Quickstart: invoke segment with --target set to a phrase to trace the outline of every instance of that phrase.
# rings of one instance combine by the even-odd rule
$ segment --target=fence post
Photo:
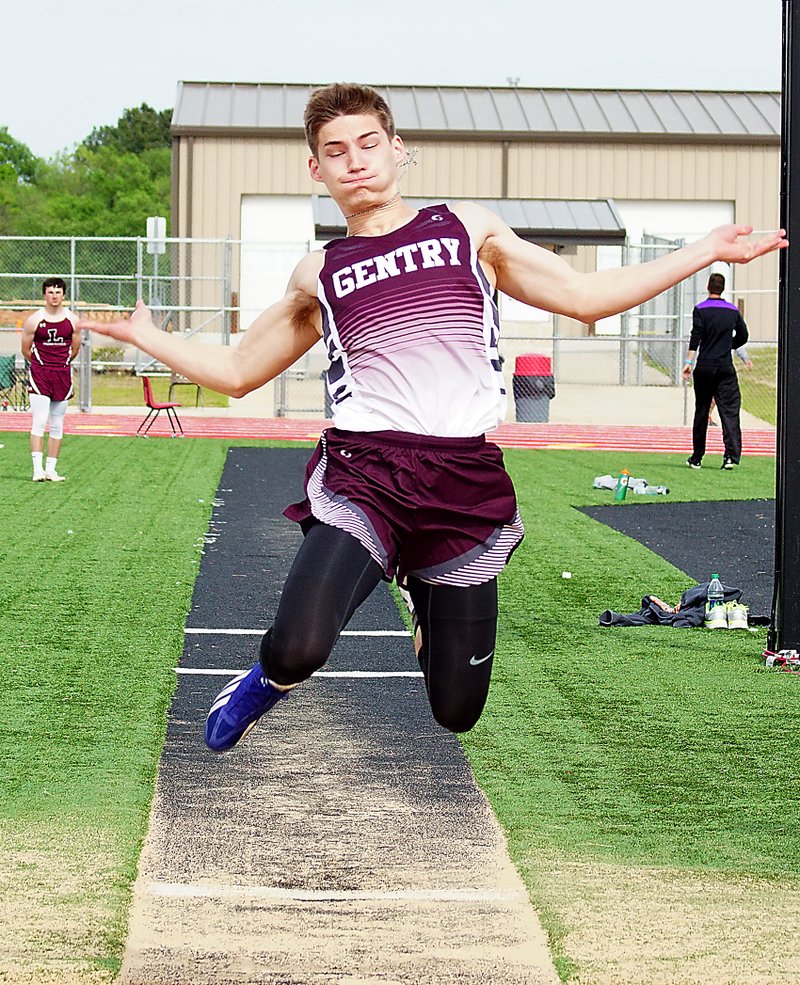
[[[628,384],[629,368],[628,364],[629,358],[628,340],[630,331],[630,315],[628,310],[621,313],[620,328],[620,348],[619,383],[624,386]],[[622,249],[622,266],[627,267],[630,261],[630,246],[626,236]]]
[[[231,333],[231,305],[232,283],[232,240],[229,235],[223,244],[223,250],[222,305],[223,316],[222,335],[222,341],[224,345],[229,346]]]
[[[77,299],[76,292],[76,255],[75,238],[73,235],[70,239],[70,298],[74,303]]]
[[[143,298],[144,293],[143,288],[143,242],[141,237],[136,237],[136,298]],[[142,351],[136,347],[135,371],[138,376],[143,365]]]
[[[553,334],[552,357],[552,373],[555,380],[559,379],[560,336],[560,316],[557,314],[553,314]]]
[[[681,351],[682,347],[682,316],[684,300],[684,282],[682,281],[676,286],[675,291],[673,312],[674,316],[673,320],[674,330],[674,347],[672,363],[672,377],[673,381],[676,385],[680,384],[682,377],[681,373],[682,369]]]
[[[137,237],[136,244],[136,262],[137,266],[136,271],[136,292],[137,298],[143,298],[144,294],[143,285],[143,242],[141,237]]]
[[[92,346],[91,331],[83,330],[81,334],[79,373],[79,411],[86,413],[92,412]]]
[[[79,382],[79,391],[78,408],[80,412],[89,413],[92,408],[92,382],[91,361],[92,357],[91,334],[84,330],[81,334],[81,343],[79,351],[78,376]],[[70,299],[73,306],[79,299],[79,292],[76,265],[76,239],[73,235],[70,239]]]
[[[287,381],[286,372],[280,374],[276,381],[275,392],[275,415],[277,419],[285,416],[287,404]]]

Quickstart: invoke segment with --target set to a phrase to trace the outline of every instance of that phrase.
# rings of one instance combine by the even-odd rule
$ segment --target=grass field
[[[24,931],[15,937],[20,948],[25,937],[45,967],[62,962],[90,973],[116,968],[124,940],[129,890],[145,828],[174,676],[171,670],[182,647],[182,626],[189,602],[213,494],[226,449],[211,442],[138,442],[134,439],[68,438],[61,460],[68,481],[59,485],[31,483],[26,435],[3,435],[0,453],[0,495],[16,522],[4,524],[0,625],[4,644],[0,668],[2,719],[6,725],[0,791],[1,896],[6,927],[12,916],[25,915]],[[0,975],[31,960],[30,952],[0,956]],[[20,897],[19,877],[26,879],[28,890]]]
[[[506,452],[530,532],[502,583],[499,653],[487,714],[463,741],[477,774],[508,834],[512,852],[547,923],[563,974],[580,967],[588,975],[600,937],[610,933],[615,953],[643,961],[641,936],[671,923],[663,902],[673,893],[682,901],[699,879],[711,879],[721,912],[728,903],[719,885],[759,887],[748,913],[740,913],[762,942],[767,909],[759,892],[773,880],[790,880],[794,901],[800,868],[799,809],[795,767],[800,749],[796,726],[800,700],[800,678],[763,672],[764,634],[722,634],[657,627],[601,628],[596,619],[605,608],[635,612],[648,591],[675,602],[692,581],[650,551],[572,509],[572,505],[611,501],[611,495],[590,490],[592,476],[623,466],[671,489],[669,500],[740,499],[774,495],[772,459],[749,459],[735,476],[715,470],[699,483],[679,458],[653,455],[614,456],[554,451],[530,455]],[[597,939],[571,946],[577,920],[594,921]],[[634,934],[626,943],[618,922],[607,919],[611,907]],[[674,926],[665,945],[676,951],[675,938],[687,929]],[[599,965],[586,981],[603,981]],[[701,537],[703,509],[699,509],[697,536]],[[730,981],[761,981],[755,974]]]
[[[98,407],[143,406],[143,391],[141,379],[134,375],[114,373],[94,373],[92,379],[92,405]],[[155,401],[162,402],[168,400],[170,381],[169,377],[151,376],[151,382]],[[203,387],[202,398],[204,407],[228,407],[229,397]],[[181,385],[174,389],[173,399],[188,406],[194,406],[196,395],[194,387]],[[80,383],[76,378],[76,388]]]
[[[748,350],[754,368],[748,371],[738,359],[734,360],[737,370],[741,394],[741,402],[742,410],[767,423],[775,426],[777,418],[777,346],[761,345],[751,345]],[[668,372],[663,365],[645,355],[645,363],[668,377]]]
[[[777,412],[777,347],[767,346],[752,346],[750,353],[753,366],[752,370],[741,370],[738,375],[742,397],[742,408],[772,425],[776,424]]]
[[[732,931],[753,941],[748,968],[771,967],[771,973],[712,980],[792,982],[781,970],[798,948],[787,944],[780,916],[795,912],[800,874],[797,719],[800,677],[762,671],[764,635],[655,628],[601,629],[596,618],[605,608],[634,611],[647,591],[675,601],[691,581],[658,556],[572,508],[611,501],[611,494],[591,489],[593,476],[625,468],[671,488],[670,501],[770,497],[773,493],[773,460],[749,458],[737,473],[686,470],[682,456],[563,451],[508,451],[505,456],[516,483],[529,534],[501,581],[501,624],[494,681],[485,715],[463,742],[476,774],[508,835],[510,849],[546,924],[562,977],[584,982],[702,981],[698,971]],[[58,485],[30,483],[27,435],[5,434],[0,452],[0,497],[16,520],[7,524],[2,546],[0,701],[5,730],[0,797],[0,922],[15,929],[0,946],[0,981],[29,970],[32,981],[110,981],[122,954],[130,887],[143,837],[195,572],[227,443],[218,441],[69,437],[60,463],[71,481]],[[651,953],[664,951],[657,973],[644,973]],[[663,970],[687,951],[686,967]]]

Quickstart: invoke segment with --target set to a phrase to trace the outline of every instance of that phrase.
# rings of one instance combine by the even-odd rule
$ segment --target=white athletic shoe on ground
[[[59,475],[56,471],[44,472],[44,478],[48,481],[58,482],[65,481],[66,477]]]
[[[748,611],[748,607],[737,601],[727,603],[728,629],[749,629]]]
[[[727,606],[722,603],[715,605],[706,605],[704,624],[705,628],[710,629],[728,629],[728,615]]]
[[[36,482],[40,482],[45,481],[47,477],[43,469],[35,469],[32,477],[32,481]]]

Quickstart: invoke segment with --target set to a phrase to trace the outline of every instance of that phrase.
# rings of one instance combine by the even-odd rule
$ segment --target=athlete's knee
[[[270,680],[279,685],[295,684],[307,679],[325,664],[330,654],[330,648],[323,642],[296,632],[282,632],[273,626],[263,637],[260,649],[261,664]]]
[[[56,402],[51,402],[49,417],[49,429],[50,437],[54,439],[59,439],[63,438],[64,419],[68,405],[68,401],[58,401]]]
[[[435,720],[442,727],[453,733],[463,733],[472,729],[480,719],[486,699],[477,703],[467,703],[455,702],[451,700],[439,702],[431,698],[431,709]]]
[[[30,394],[29,401],[32,415],[31,434],[36,437],[43,437],[47,426],[50,407],[50,401],[48,397],[38,394]]]
[[[460,687],[445,683],[426,675],[429,702],[434,719],[442,727],[453,733],[463,733],[473,728],[480,718],[487,700],[489,683],[488,677],[470,682],[463,680]]]

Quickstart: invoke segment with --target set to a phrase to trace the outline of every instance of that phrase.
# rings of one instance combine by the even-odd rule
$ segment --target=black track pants
[[[722,430],[725,452],[725,456],[739,464],[741,456],[741,441],[740,416],[741,398],[737,374],[735,368],[731,365],[717,369],[708,369],[702,366],[696,366],[693,375],[695,399],[695,412],[693,424],[693,460],[699,463],[705,454],[709,412],[712,399],[716,400]]]
[[[356,538],[334,527],[319,523],[310,528],[287,576],[273,626],[261,640],[261,662],[269,678],[279,685],[300,683],[325,664],[342,629],[382,578],[382,570]],[[476,723],[486,702],[493,660],[497,620],[497,580],[470,587],[435,586],[410,578],[409,587],[424,640],[420,660],[434,717],[444,727],[454,732],[467,731]]]

